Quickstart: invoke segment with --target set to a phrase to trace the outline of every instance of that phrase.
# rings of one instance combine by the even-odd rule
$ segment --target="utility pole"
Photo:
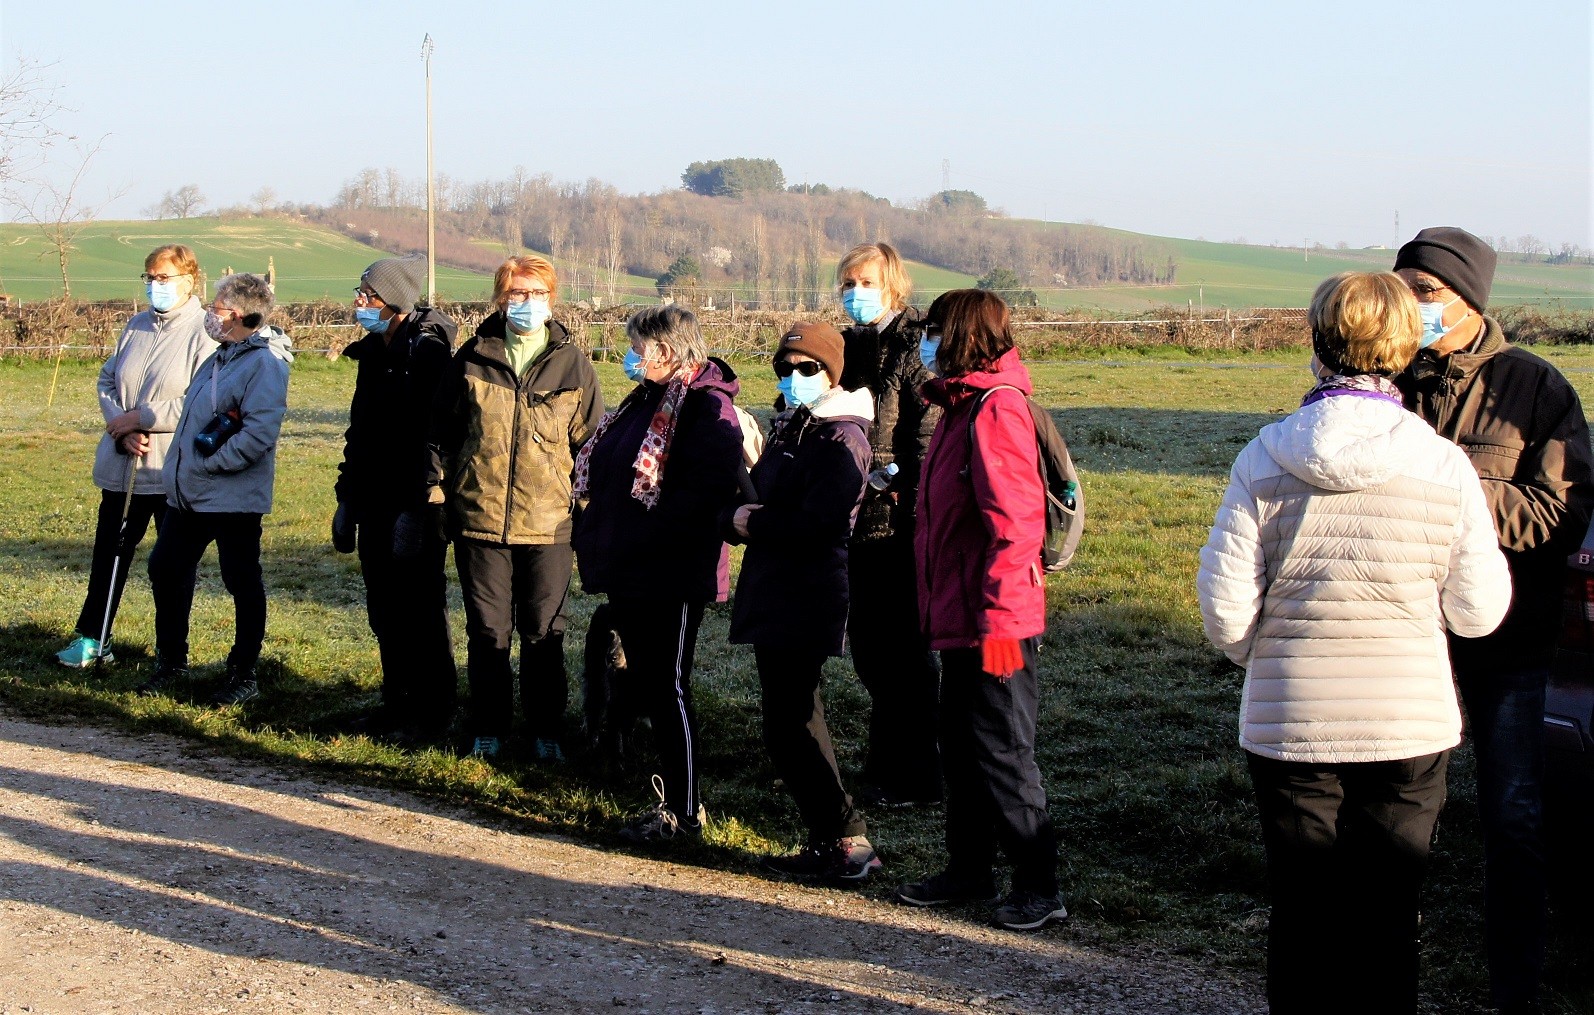
[[[435,305],[436,299],[435,260],[435,202],[430,60],[435,47],[428,32],[424,37],[421,52],[425,67],[426,158],[427,258],[427,302],[429,306]]]

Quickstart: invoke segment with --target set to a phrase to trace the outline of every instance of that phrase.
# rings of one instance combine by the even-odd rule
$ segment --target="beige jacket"
[[[1200,563],[1198,593],[1209,640],[1246,669],[1240,716],[1240,746],[1266,758],[1317,763],[1399,760],[1444,751],[1460,742],[1461,721],[1450,669],[1444,629],[1476,638],[1497,626],[1510,603],[1510,580],[1480,484],[1464,453],[1391,399],[1373,397],[1326,397],[1263,429],[1239,456]]]

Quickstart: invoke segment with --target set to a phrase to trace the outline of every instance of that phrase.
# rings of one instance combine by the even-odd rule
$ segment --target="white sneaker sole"
[[[1064,906],[1059,908],[1034,921],[1024,923],[1000,921],[993,918],[993,923],[999,927],[1011,930],[1032,930],[1041,928],[1052,922],[1066,919],[1068,914]]]

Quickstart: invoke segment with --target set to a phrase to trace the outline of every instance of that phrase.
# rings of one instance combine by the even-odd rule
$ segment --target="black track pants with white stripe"
[[[610,596],[612,619],[625,653],[630,691],[649,714],[661,763],[667,805],[680,818],[692,818],[698,809],[696,722],[690,683],[698,631],[705,605],[699,602]]]

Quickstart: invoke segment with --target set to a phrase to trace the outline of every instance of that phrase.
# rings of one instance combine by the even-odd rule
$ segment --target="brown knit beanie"
[[[1462,229],[1454,227],[1433,227],[1422,230],[1399,250],[1394,266],[1396,271],[1406,268],[1416,269],[1437,277],[1462,297],[1469,306],[1479,313],[1486,311],[1497,260],[1496,252],[1481,239]]]
[[[821,363],[833,384],[838,383],[844,368],[844,342],[840,333],[831,325],[821,322],[800,322],[793,325],[782,338],[774,358],[777,362],[789,352],[801,353]]]

